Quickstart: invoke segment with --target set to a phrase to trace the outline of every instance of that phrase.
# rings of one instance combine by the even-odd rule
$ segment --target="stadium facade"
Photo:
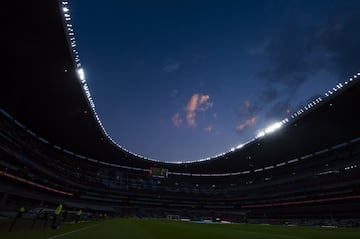
[[[7,3],[10,27],[5,28],[6,42],[2,44],[8,54],[0,90],[0,157],[0,195],[2,208],[15,208],[24,203],[33,207],[42,204],[55,205],[61,201],[67,206],[91,211],[106,212],[114,215],[148,217],[165,217],[169,215],[176,215],[193,220],[204,218],[219,218],[240,222],[249,221],[320,220],[347,220],[359,221],[360,207],[360,119],[358,112],[360,97],[359,73],[352,75],[321,96],[315,99],[281,123],[281,128],[272,133],[259,137],[242,147],[206,160],[194,162],[177,163],[161,162],[146,158],[126,150],[113,141],[102,126],[83,75],[67,1],[31,1],[30,6],[14,1]]]

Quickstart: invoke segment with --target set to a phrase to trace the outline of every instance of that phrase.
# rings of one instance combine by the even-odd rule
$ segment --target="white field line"
[[[85,230],[89,229],[96,226],[103,224],[105,222],[103,222],[93,225],[82,228],[72,231],[57,235],[47,238],[49,239],[53,239],[58,238],[71,234]]]

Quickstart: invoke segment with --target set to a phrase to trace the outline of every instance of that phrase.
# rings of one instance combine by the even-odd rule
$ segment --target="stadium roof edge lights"
[[[264,171],[275,169],[281,167],[301,161],[306,160],[310,160],[314,157],[324,154],[332,150],[335,150],[339,148],[345,147],[353,143],[360,141],[360,137],[356,137],[349,141],[340,143],[324,149],[301,156],[280,162],[276,163],[272,165],[266,165],[260,168],[249,170],[241,171],[237,171],[218,173],[201,173],[183,172],[169,171],[168,174],[171,175],[176,175],[196,177],[223,177],[239,175],[243,175],[251,173],[258,173]],[[149,172],[149,168],[145,168],[128,166],[98,160],[74,153],[68,150],[64,149],[57,145],[51,145],[56,149],[63,152],[71,155],[78,158],[101,165],[137,171]],[[2,109],[0,107],[0,113],[2,114],[22,128],[30,135],[47,144],[51,144],[47,140],[43,141],[41,137],[34,133],[19,122],[16,121],[12,116]],[[357,165],[350,165],[343,169],[348,170],[358,167]],[[182,163],[181,161],[177,163]]]
[[[71,23],[71,17],[69,3],[68,1],[59,1],[61,10],[63,14],[64,26],[69,44],[71,54],[73,58],[74,66],[76,70],[77,76],[82,87],[81,87],[91,107],[93,115],[95,116],[97,122],[106,138],[117,147],[124,151],[142,159],[158,162],[164,162],[159,160],[146,157],[130,151],[120,145],[108,134],[101,121],[96,111],[95,104],[91,95],[88,85],[86,81],[85,72],[81,64],[79,52],[76,50],[77,44],[73,27]],[[319,97],[308,103],[302,108],[293,113],[289,118],[286,118],[269,126],[262,130],[252,139],[237,146],[231,148],[227,151],[209,157],[196,160],[173,162],[166,161],[163,163],[172,163],[176,164],[183,163],[192,163],[205,161],[221,157],[227,154],[241,149],[248,144],[254,141],[278,130],[283,126],[296,119],[301,115],[310,110],[312,110],[326,99],[328,99],[333,96],[344,88],[350,85],[354,80],[358,80],[360,77],[360,71],[348,80],[342,83],[338,83],[335,87],[325,92],[323,97]]]

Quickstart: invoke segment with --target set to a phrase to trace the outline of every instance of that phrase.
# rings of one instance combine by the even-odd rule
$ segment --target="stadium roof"
[[[79,53],[73,53],[68,34],[68,30],[61,6],[57,0],[26,3],[15,1],[7,2],[9,25],[3,32],[6,39],[2,46],[7,54],[5,59],[6,65],[2,73],[0,98],[1,108],[35,133],[49,141],[53,146],[57,146],[87,157],[108,162],[115,162],[127,166],[144,168],[155,165],[186,172],[213,173],[232,172],[249,169],[249,159],[254,167],[263,167],[305,156],[316,152],[360,137],[360,118],[356,112],[359,108],[360,96],[359,74],[349,82],[346,78],[342,86],[332,89],[329,97],[325,97],[300,109],[296,117],[284,123],[282,128],[271,134],[261,137],[238,149],[208,161],[194,162],[179,164],[151,161],[135,155],[118,147],[111,141],[103,130],[94,112],[78,73],[79,68],[73,57]]]

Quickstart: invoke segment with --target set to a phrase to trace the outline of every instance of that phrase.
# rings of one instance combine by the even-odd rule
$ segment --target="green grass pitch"
[[[111,219],[102,221],[81,223],[69,225],[62,225],[60,229],[56,230],[48,229],[38,229],[29,231],[7,232],[0,234],[0,239],[360,239],[360,228],[332,228],[285,226],[276,226],[241,224],[206,224],[160,220],[121,219]]]

